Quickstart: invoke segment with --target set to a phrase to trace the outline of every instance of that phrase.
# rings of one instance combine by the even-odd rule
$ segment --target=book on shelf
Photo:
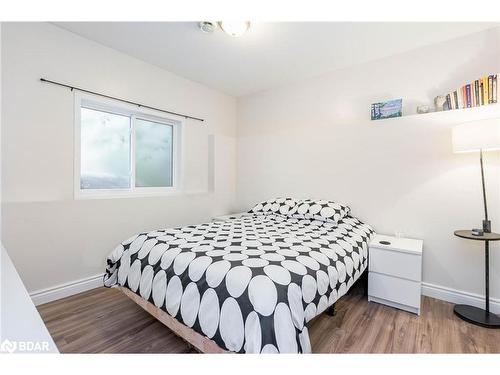
[[[483,77],[482,78],[482,96],[483,94],[482,105],[488,104],[487,103],[488,93],[487,88],[488,90],[488,85],[487,78]]]
[[[493,87],[492,93],[493,103],[497,103],[497,75],[494,75],[493,80],[492,89]]]
[[[494,75],[490,75],[489,77],[488,75],[488,94],[489,104],[493,103],[493,81]]]
[[[468,84],[464,87],[465,89],[466,107],[469,108],[472,106],[471,93],[470,88],[471,88],[470,84]]]
[[[468,108],[497,103],[497,74],[493,74],[481,77],[445,95],[446,101],[444,107],[445,110]]]

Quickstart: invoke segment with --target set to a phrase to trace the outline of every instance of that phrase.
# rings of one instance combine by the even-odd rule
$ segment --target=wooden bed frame
[[[201,353],[214,354],[231,353],[220,347],[212,340],[204,336],[185,325],[180,322],[167,313],[128,289],[120,286],[115,286],[129,298],[170,329],[177,335]],[[367,289],[368,273],[366,269],[356,282],[362,282],[363,284],[365,296],[367,294]],[[335,312],[335,303],[324,312],[330,316],[334,316]]]
[[[170,329],[176,334],[201,353],[209,353],[214,354],[225,353],[229,353],[229,352],[221,348],[212,340],[204,336],[178,321],[174,318],[148,301],[144,299],[130,290],[120,286],[116,287],[133,301],[158,320]]]

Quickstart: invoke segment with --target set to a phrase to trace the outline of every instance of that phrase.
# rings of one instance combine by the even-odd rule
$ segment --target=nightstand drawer
[[[394,302],[398,304],[412,307],[418,309],[420,308],[421,284],[418,282],[380,274],[372,272],[369,273],[368,293],[369,297],[374,297],[385,300]]]
[[[376,248],[370,248],[369,257],[369,271],[394,276],[420,282],[421,280],[421,255],[414,254]]]

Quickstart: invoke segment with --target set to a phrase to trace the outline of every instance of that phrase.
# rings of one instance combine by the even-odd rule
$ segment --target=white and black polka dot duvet
[[[130,289],[199,333],[212,339],[222,348],[239,353],[307,353],[311,351],[306,323],[324,311],[346,292],[367,266],[367,247],[372,231],[369,226],[346,214],[342,219],[331,221],[297,218],[269,211],[257,212],[241,218],[139,234],[123,242],[108,256],[105,280],[105,286],[120,285]]]

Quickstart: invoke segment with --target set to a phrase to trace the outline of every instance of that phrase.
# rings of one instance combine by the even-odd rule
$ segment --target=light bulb
[[[229,35],[233,37],[237,37],[241,36],[248,30],[250,26],[250,22],[228,21],[220,21],[219,24],[222,30]]]

